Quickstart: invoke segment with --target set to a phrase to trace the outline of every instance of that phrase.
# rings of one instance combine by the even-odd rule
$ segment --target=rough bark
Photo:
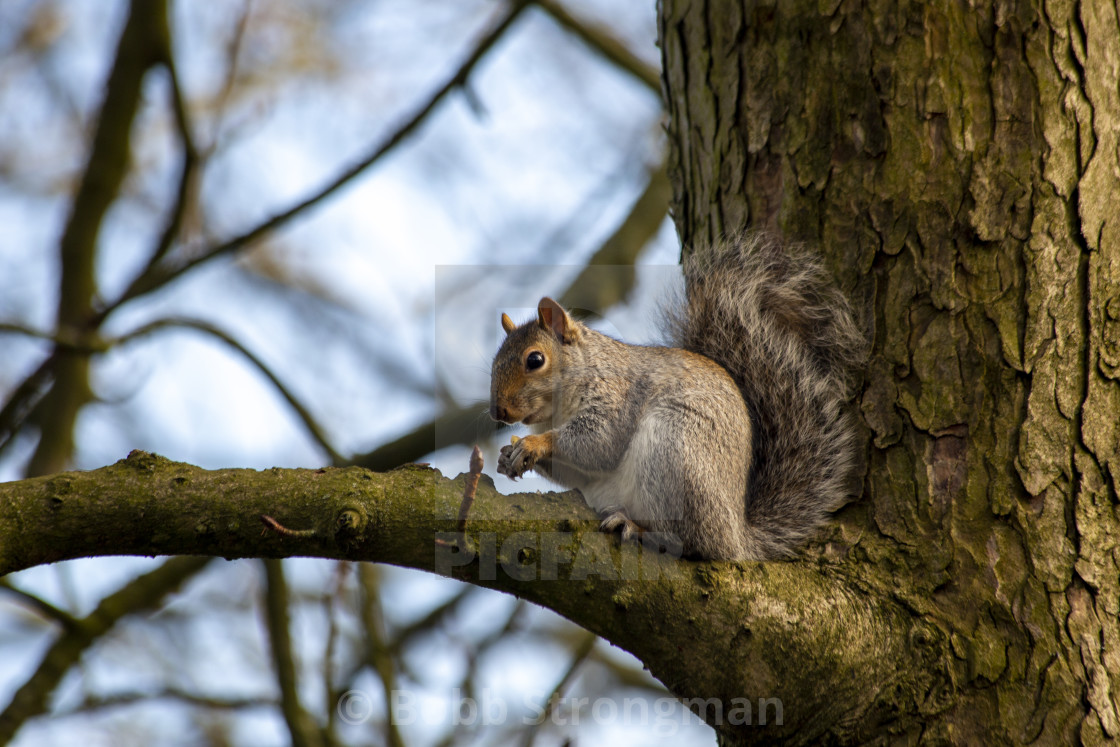
[[[734,739],[808,744],[819,740],[849,742],[884,727],[902,715],[940,710],[948,681],[948,639],[897,602],[882,599],[835,569],[813,563],[732,564],[682,562],[630,545],[620,549],[615,538],[597,531],[598,519],[576,494],[499,495],[484,477],[471,507],[465,546],[455,532],[463,485],[419,466],[380,475],[360,468],[309,470],[206,470],[136,451],[128,459],[94,471],[65,473],[0,485],[0,574],[66,558],[121,554],[214,555],[228,558],[310,556],[383,562],[437,572],[516,595],[548,607],[632,653],[692,708]],[[766,725],[760,725],[760,701],[782,704],[780,722],[773,704]],[[751,719],[738,724],[734,707],[751,707]],[[271,516],[281,528],[266,528],[261,515]]]
[[[748,223],[821,246],[845,288],[863,305],[875,352],[860,404],[871,436],[865,498],[847,509],[826,555],[870,588],[901,601],[953,643],[952,688],[941,708],[860,738],[988,743],[1096,744],[1120,738],[1120,511],[1117,497],[1120,469],[1120,232],[1115,196],[1120,193],[1120,24],[1115,3],[764,2],[662,0],[660,27],[669,107],[675,218],[685,244],[698,243]]]

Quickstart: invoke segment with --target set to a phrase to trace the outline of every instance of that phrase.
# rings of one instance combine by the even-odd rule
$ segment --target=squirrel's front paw
[[[514,443],[501,448],[497,468],[499,473],[515,479],[532,469],[540,459],[548,457],[551,453],[551,437],[548,433],[540,435],[532,435],[519,439]]]
[[[520,442],[515,445],[508,445],[501,448],[496,471],[513,479],[518,478],[531,468],[524,450]]]

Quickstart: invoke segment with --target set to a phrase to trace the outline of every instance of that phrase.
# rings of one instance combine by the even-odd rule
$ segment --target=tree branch
[[[89,713],[164,700],[177,702],[195,708],[210,710],[271,709],[276,708],[280,705],[274,700],[262,697],[248,697],[238,698],[211,696],[200,693],[196,693],[172,687],[153,692],[122,692],[100,697],[87,697],[78,705],[68,710],[52,714],[52,718],[56,718]]]
[[[541,714],[525,732],[522,744],[526,747],[532,747],[541,728],[555,710],[560,699],[580,668],[590,655],[598,638],[593,635],[586,635],[577,648],[567,670],[554,688],[545,702],[545,707]]]
[[[347,463],[377,471],[385,471],[413,461],[440,448],[453,444],[467,444],[481,442],[493,435],[500,425],[485,415],[485,405],[481,403],[475,407],[450,407],[432,421],[425,422],[390,442],[381,445],[370,452],[353,456]]]
[[[59,330],[83,330],[94,328],[93,307],[96,292],[95,261],[101,223],[118,194],[127,172],[130,159],[132,125],[139,107],[143,79],[148,69],[158,61],[161,47],[168,36],[165,0],[133,0],[117,49],[115,60],[106,85],[106,91],[88,161],[59,243],[60,287],[57,321]],[[57,351],[51,360],[54,385],[37,405],[44,427],[28,468],[29,474],[46,474],[66,467],[73,451],[73,427],[79,411],[92,397],[88,381],[89,356],[81,352]]]
[[[270,558],[263,561],[266,578],[265,591],[265,622],[280,695],[280,705],[294,747],[321,747],[324,743],[322,736],[313,718],[301,705],[297,686],[298,678],[296,659],[291,643],[289,620],[289,598],[282,560]]]
[[[325,452],[333,464],[340,464],[345,460],[337,453],[323,429],[311,413],[268,365],[229,334],[209,322],[186,318],[169,318],[154,321],[107,343],[108,347],[118,346],[169,329],[182,329],[193,330],[218,339],[237,352],[270,381],[273,386],[288,403],[304,425],[310,435]]]
[[[868,732],[903,713],[931,716],[951,706],[948,645],[940,629],[887,600],[871,596],[824,566],[806,563],[695,563],[674,560],[598,532],[596,514],[573,494],[499,495],[489,480],[480,481],[468,524],[469,548],[435,542],[454,538],[463,480],[451,481],[432,470],[414,466],[379,475],[360,468],[308,470],[206,470],[135,451],[127,459],[104,468],[0,484],[0,574],[69,558],[97,555],[207,554],[230,558],[308,556],[383,562],[435,572],[516,595],[548,607],[636,655],[680,698],[694,710],[735,741],[816,740]],[[778,698],[783,705],[783,723],[762,729],[731,723],[736,699]],[[273,515],[286,526],[311,529],[310,536],[292,537],[260,529],[260,514]]]
[[[463,85],[477,64],[504,34],[525,7],[524,0],[514,0],[494,25],[483,37],[459,67],[405,123],[380,145],[310,196],[276,214],[246,232],[202,252],[194,257],[181,260],[176,264],[158,263],[139,275],[119,299],[101,312],[103,317],[129,300],[153,291],[201,264],[243,248],[271,231],[278,229],[335,193],[369,168],[419,127],[447,94]]]
[[[359,612],[367,644],[364,661],[372,670],[382,685],[387,712],[384,724],[384,743],[390,747],[404,747],[404,742],[398,728],[393,708],[393,692],[397,687],[395,663],[386,640],[386,628],[381,602],[380,579],[377,567],[370,564],[361,564],[358,569],[358,577],[361,593],[359,599]]]
[[[664,165],[658,165],[650,170],[648,183],[624,220],[619,224],[560,298],[565,308],[605,310],[625,300],[633,289],[636,273],[634,267],[638,256],[656,235],[668,213],[671,185]],[[604,266],[618,268],[615,273],[604,272]]]
[[[153,267],[169,252],[179,235],[183,222],[198,186],[198,168],[201,162],[199,151],[195,143],[189,110],[168,34],[165,40],[166,45],[161,51],[163,64],[168,73],[172,106],[180,138],[183,163],[175,198],[159,240],[150,257],[146,269]]]
[[[81,623],[68,612],[54,605],[39,597],[13,585],[8,578],[0,578],[0,589],[13,596],[38,613],[41,617],[57,622],[66,631],[75,631],[81,627]]]
[[[635,55],[607,29],[601,26],[578,18],[570,12],[558,0],[535,0],[535,4],[551,16],[558,23],[581,39],[588,47],[633,76],[660,98],[661,92],[660,69],[643,61]]]
[[[155,607],[169,593],[174,591],[209,563],[212,558],[200,557],[181,557],[170,559],[157,568],[133,580],[117,591],[104,598],[95,610],[58,638],[44,656],[39,666],[29,680],[21,686],[0,716],[0,744],[7,744],[25,721],[47,711],[49,697],[64,675],[78,662],[82,653],[126,615],[142,612]],[[12,526],[6,520],[4,526]]]
[[[41,402],[47,392],[53,379],[53,371],[58,352],[52,352],[16,387],[0,411],[0,455],[15,441],[17,436]]]

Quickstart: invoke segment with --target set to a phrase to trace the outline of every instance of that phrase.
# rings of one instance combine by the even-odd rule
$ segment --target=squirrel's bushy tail
[[[849,304],[815,257],[799,247],[786,247],[767,234],[745,234],[725,240],[707,252],[694,253],[684,264],[687,298],[673,324],[677,346],[705,355],[726,368],[741,390],[752,417],[753,451],[746,501],[748,532],[747,556],[758,559],[790,555],[829,514],[841,505],[848,494],[857,445],[855,426],[845,410],[853,371],[866,357],[867,341],[853,318]]]

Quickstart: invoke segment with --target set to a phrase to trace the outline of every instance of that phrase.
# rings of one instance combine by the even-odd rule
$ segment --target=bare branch
[[[633,76],[660,97],[661,93],[660,70],[637,57],[607,29],[597,24],[578,18],[569,11],[557,0],[533,0],[536,4],[564,27],[584,41],[590,48]]]
[[[455,443],[466,444],[484,440],[493,435],[499,425],[487,417],[481,404],[473,408],[450,408],[435,419],[418,426],[409,432],[388,443],[382,445],[370,452],[351,457],[348,463],[377,471],[383,471],[414,461],[436,449]]]
[[[268,632],[273,663],[281,696],[281,708],[291,736],[293,747],[321,747],[323,743],[322,735],[312,717],[300,704],[297,685],[298,676],[295,657],[291,644],[289,624],[289,598],[281,559],[265,559],[263,563],[266,577],[265,596],[265,621]]]
[[[161,261],[171,248],[178,237],[189,206],[194,198],[194,193],[197,188],[197,179],[200,155],[194,139],[190,116],[174,57],[168,37],[167,45],[161,52],[163,64],[168,73],[172,99],[172,107],[180,138],[183,163],[174,203],[157,245],[152,253],[146,269],[150,269]]]
[[[77,621],[78,629],[62,634],[46,653],[34,673],[18,690],[0,716],[0,744],[8,744],[19,729],[27,720],[46,712],[50,695],[66,673],[79,661],[83,653],[125,616],[139,613],[155,608],[166,595],[174,591],[205,567],[212,559],[205,557],[179,557],[170,559],[157,568],[135,579],[104,599],[90,615]]]
[[[59,243],[61,273],[57,316],[59,329],[87,330],[97,327],[93,309],[96,292],[95,266],[97,243],[103,219],[119,193],[129,166],[132,125],[139,107],[143,79],[149,68],[157,62],[168,37],[166,0],[134,0],[117,48],[88,161]],[[73,429],[79,411],[92,397],[88,382],[88,357],[83,353],[57,351],[50,361],[55,383],[38,405],[43,414],[44,427],[28,468],[29,474],[44,474],[60,470],[67,465],[73,451]]]
[[[380,596],[380,573],[376,566],[369,564],[361,564],[358,571],[361,590],[360,615],[367,642],[366,663],[377,676],[383,688],[388,711],[384,724],[385,743],[392,747],[403,747],[404,743],[397,726],[393,711],[393,692],[396,688],[396,668],[391,649],[387,642],[387,634]]]
[[[255,708],[265,708],[272,709],[279,706],[278,702],[269,698],[223,698],[172,688],[168,688],[155,692],[124,692],[96,698],[88,698],[73,708],[52,714],[52,718],[57,718],[146,703],[161,700],[171,700],[195,707],[211,710],[235,710]]]
[[[554,711],[560,699],[577,672],[590,655],[598,638],[593,634],[587,634],[583,638],[573,655],[570,665],[547,699],[544,711],[541,715],[525,732],[523,741],[524,747],[530,747],[534,743],[542,725],[547,721]]]
[[[221,130],[239,73],[239,64],[254,0],[243,0],[242,7],[229,42],[226,46],[226,55],[227,65],[222,87],[214,106],[214,128],[210,135],[210,141],[206,149],[206,154],[211,154],[219,148],[224,136]]]
[[[431,609],[426,615],[397,630],[391,646],[395,654],[399,654],[418,638],[439,628],[446,620],[457,612],[476,589],[467,585],[447,600]]]
[[[332,745],[337,743],[337,725],[339,712],[337,705],[341,692],[335,685],[336,681],[334,664],[336,648],[338,641],[338,607],[345,598],[344,593],[347,578],[353,567],[352,563],[341,561],[334,564],[333,581],[331,591],[323,596],[322,605],[323,611],[327,619],[328,627],[322,664],[323,672],[323,682],[327,716],[327,723],[324,735],[325,741]]]
[[[633,266],[639,254],[656,235],[668,214],[671,186],[664,164],[651,169],[646,187],[635,202],[624,220],[604,243],[559,299],[566,308],[576,308],[600,310],[607,309],[626,299],[633,287],[634,277]],[[611,278],[596,267],[612,266],[628,269]]]
[[[6,578],[0,578],[0,588],[34,610],[43,617],[58,623],[67,631],[75,631],[80,627],[80,623],[69,613],[39,597],[15,586]]]
[[[380,145],[315,193],[275,215],[242,234],[204,251],[195,257],[182,260],[173,265],[162,263],[140,274],[123,294],[102,312],[103,317],[130,300],[159,288],[197,266],[221,256],[236,252],[271,231],[278,229],[335,193],[369,168],[415,131],[447,94],[463,85],[477,64],[503,35],[525,7],[524,2],[516,1],[509,4],[501,13],[498,21],[480,40],[455,73],[446,80],[413,115]]]
[[[38,367],[17,386],[0,412],[0,454],[15,441],[16,437],[37,407],[46,393],[52,380],[54,361],[56,353],[52,353],[43,360]]]
[[[326,453],[334,464],[340,464],[345,461],[334,449],[325,432],[308,409],[283,383],[270,367],[230,335],[209,322],[186,318],[168,318],[149,323],[110,342],[109,346],[117,346],[143,338],[168,329],[186,329],[198,331],[221,341],[239,353],[269,380],[301,420],[308,432]]]
[[[80,334],[72,328],[64,328],[57,332],[40,330],[14,322],[0,322],[0,334],[16,334],[35,339],[51,342],[55,348],[88,354],[107,351],[110,347],[94,335],[88,334]]]

